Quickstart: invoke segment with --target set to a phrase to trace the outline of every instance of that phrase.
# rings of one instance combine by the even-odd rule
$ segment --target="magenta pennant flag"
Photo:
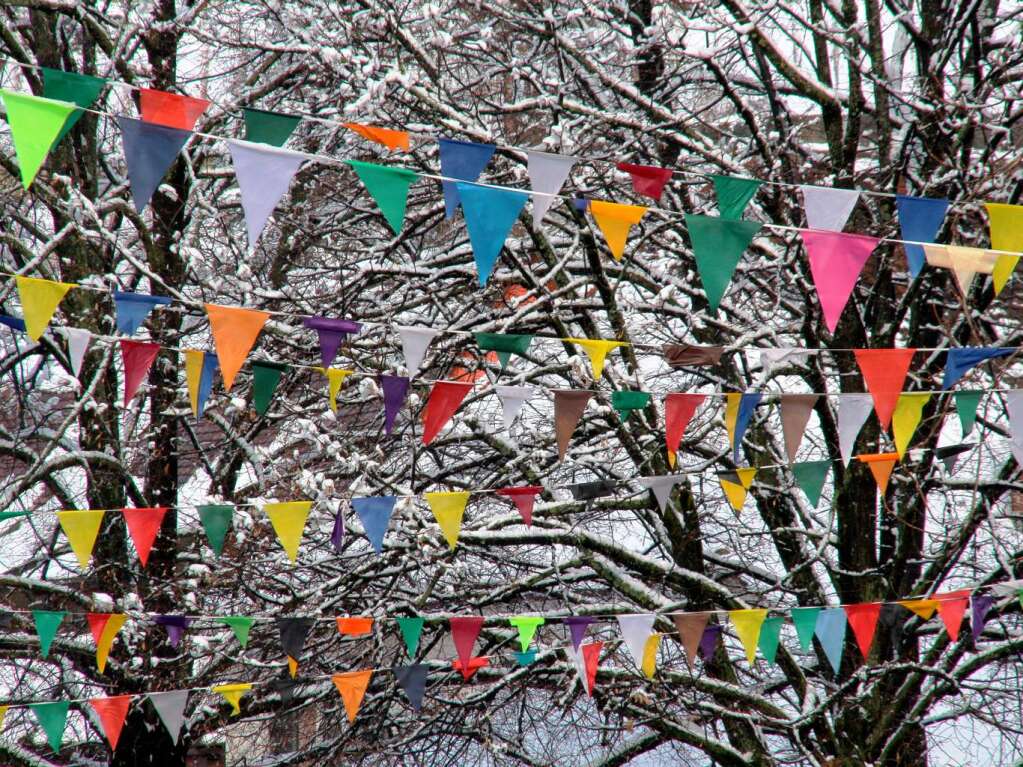
[[[320,348],[322,366],[327,369],[332,365],[340,346],[348,335],[358,333],[361,329],[361,323],[345,319],[335,319],[320,317],[306,317],[303,321],[304,326],[317,331]]]
[[[586,632],[587,627],[593,622],[593,618],[586,616],[572,616],[564,618],[564,622],[569,628],[574,649],[578,651]]]
[[[879,242],[878,238],[863,235],[835,232],[800,230],[810,262],[811,271],[828,329],[833,334],[865,263]]]
[[[377,379],[383,393],[385,414],[385,434],[390,434],[398,414],[408,395],[410,381],[408,377],[380,374]]]

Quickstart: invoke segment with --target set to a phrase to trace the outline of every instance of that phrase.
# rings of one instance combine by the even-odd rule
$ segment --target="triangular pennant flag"
[[[185,720],[185,710],[188,700],[188,690],[176,690],[172,691],[149,693],[147,696],[175,745],[178,743]]]
[[[452,417],[473,387],[473,383],[468,383],[452,381],[437,381],[432,387],[423,416],[423,433],[422,440],[424,445],[428,445]]]
[[[24,317],[26,332],[33,341],[38,341],[45,331],[64,296],[76,285],[17,275],[15,279]]]
[[[445,218],[452,218],[461,202],[459,189],[453,179],[472,182],[476,181],[496,150],[496,146],[492,144],[483,144],[442,138],[438,139],[441,173],[446,180],[441,181],[445,206]]]
[[[529,665],[535,661],[536,657],[536,650],[528,650],[525,652],[514,652],[518,665],[523,667]]]
[[[794,462],[808,422],[811,414],[819,398],[817,394],[793,394],[791,395],[782,395],[780,399],[780,411],[787,456],[790,464]]]
[[[652,614],[635,614],[633,615],[618,615],[617,619],[624,643],[628,649],[637,667],[642,668],[647,641],[651,634],[656,617]]]
[[[642,663],[640,666],[642,673],[649,679],[653,679],[656,672],[656,658],[663,636],[662,634],[651,634],[648,638],[644,650]]]
[[[987,360],[1012,355],[1018,350],[1014,347],[962,347],[952,349],[948,351],[942,386],[942,390],[947,390],[957,383],[969,370]]]
[[[292,563],[296,562],[299,548],[309,511],[312,505],[312,501],[294,501],[281,503],[266,504],[263,509],[270,520],[280,542]]]
[[[332,679],[341,697],[350,723],[353,723],[361,706],[366,691],[373,673],[372,669],[350,672],[332,675]]]
[[[722,631],[722,626],[718,624],[709,624],[705,628],[698,647],[699,652],[706,662],[712,659],[717,649]]]
[[[611,402],[612,407],[618,414],[622,421],[626,421],[633,411],[642,410],[649,404],[651,397],[650,393],[642,391],[626,390],[616,390],[612,392]]]
[[[1013,455],[1019,464],[1023,466],[1023,390],[1014,390],[1004,393],[1006,410],[1010,424],[1010,440],[1009,444]]]
[[[241,203],[246,223],[249,247],[254,247],[272,213],[289,189],[293,178],[307,158],[305,154],[275,147],[236,140],[227,140],[241,195]]]
[[[623,162],[619,162],[616,167],[620,170],[629,174],[634,192],[639,195],[650,197],[656,201],[660,200],[665,185],[671,180],[673,173],[670,169],[634,164]]]
[[[489,665],[489,659],[485,657],[473,657],[465,665],[458,659],[452,661],[452,669],[459,671],[462,675],[464,680],[468,680],[480,669]]]
[[[444,537],[452,550],[456,547],[462,524],[463,515],[470,495],[469,491],[456,491],[454,492],[428,492],[423,495],[440,527]]]
[[[932,396],[930,392],[915,392],[913,393],[904,393],[900,395],[892,415],[892,426],[896,451],[900,459],[904,455],[922,418],[922,411]]]
[[[225,616],[217,619],[220,623],[225,624],[231,629],[242,648],[245,649],[248,643],[250,630],[255,618],[244,616]]]
[[[995,297],[1001,292],[1017,265],[1020,258],[1017,254],[1023,251],[1023,206],[998,203],[985,203],[989,218],[991,249],[1008,252],[999,255],[992,273]]]
[[[212,692],[220,694],[231,707],[231,716],[235,716],[240,714],[240,701],[242,696],[252,688],[252,684],[248,683],[236,683],[234,684],[228,684],[218,685],[210,688]]]
[[[126,620],[127,616],[123,614],[105,613],[87,613],[86,617],[93,637],[96,644],[96,662],[99,673],[104,672],[108,656],[113,642]]]
[[[236,376],[250,351],[253,347],[270,315],[266,312],[251,309],[205,304],[218,359],[221,367],[225,391],[229,392]]]
[[[573,649],[578,651],[586,632],[587,627],[595,620],[588,616],[570,616],[563,619],[563,623],[569,628]]]
[[[353,498],[351,502],[354,509],[362,524],[367,537],[377,554],[382,554],[383,542],[396,501],[396,496],[377,496],[375,497]]]
[[[116,326],[118,332],[129,336],[134,334],[156,306],[170,305],[171,301],[169,297],[118,291],[113,291],[113,297],[115,306]]]
[[[869,655],[882,605],[880,602],[846,605],[844,608],[848,623],[853,632],[862,655],[866,662]]]
[[[527,352],[533,338],[531,335],[484,333],[475,333],[475,340],[481,351],[496,351],[502,370],[506,367],[512,354],[524,357]]]
[[[718,475],[719,481],[727,499],[737,515],[741,512],[749,489],[757,472],[757,468],[745,468],[730,472],[723,472]]]
[[[598,480],[588,482],[572,484],[567,487],[570,491],[574,499],[578,501],[590,501],[613,494],[616,486],[615,482],[611,480]]]
[[[554,398],[554,411],[556,436],[558,448],[559,460],[563,460],[566,453],[572,436],[593,393],[589,391],[563,390],[553,390]]]
[[[385,434],[389,435],[392,431],[398,414],[408,395],[411,380],[407,377],[382,374],[378,376],[378,383],[381,389],[383,397],[385,414],[384,427]]]
[[[761,227],[760,223],[690,214],[686,214],[685,219],[699,275],[711,310],[716,312],[729,285],[734,272],[742,256]]]
[[[122,136],[125,159],[134,207],[140,214],[159,187],[165,175],[191,136],[191,131],[157,125],[125,117],[116,117]]]
[[[946,245],[923,245],[927,263],[933,266],[952,270],[959,286],[964,296],[968,294],[975,276],[978,272],[992,275],[1000,257],[998,253],[987,249]]]
[[[494,390],[502,404],[504,426],[509,432],[514,422],[525,402],[534,397],[537,391],[535,388],[522,386],[513,386],[495,385]]]
[[[808,501],[812,507],[816,508],[819,503],[825,481],[832,465],[832,460],[822,460],[792,464],[791,469],[797,484],[806,496]]]
[[[347,162],[355,171],[367,191],[376,203],[389,226],[396,235],[400,234],[403,224],[407,206],[407,200],[410,186],[418,179],[418,174],[408,169],[378,165],[359,161],[349,160]]]
[[[725,350],[723,346],[701,346],[682,343],[684,344],[663,344],[663,357],[668,365],[673,368],[714,365],[718,364]]]
[[[868,464],[868,467],[874,477],[881,495],[885,494],[891,474],[895,464],[899,459],[898,453],[885,453],[883,454],[867,454],[857,456],[858,460]]]
[[[828,331],[834,333],[842,313],[849,299],[864,266],[879,242],[878,238],[855,234],[802,230],[800,233],[808,255],[812,275]]]
[[[65,534],[82,570],[87,570],[104,515],[104,510],[66,510],[57,512],[58,521]]]
[[[924,621],[931,620],[939,605],[938,599],[913,599],[911,600],[902,600],[896,603],[912,612]]]
[[[219,369],[219,360],[215,354],[209,353],[204,353],[203,362],[200,373],[196,396],[194,412],[197,418],[202,416],[206,404],[212,393],[214,376]]]
[[[56,143],[69,119],[78,109],[75,104],[6,90],[0,90],[6,111],[6,119],[10,127],[11,135],[17,157],[23,188],[28,190],[51,149]]]
[[[344,123],[345,127],[366,139],[386,147],[391,150],[398,150],[409,151],[410,145],[408,132],[395,130],[369,125],[354,123]]]
[[[762,393],[747,393],[739,394],[729,393],[727,397],[725,420],[729,435],[729,440],[733,450],[733,462],[739,463],[742,440],[754,413],[762,398]]]
[[[177,648],[187,629],[191,622],[190,617],[179,615],[160,615],[155,618],[156,624],[164,627],[167,632],[168,642],[172,648]]]
[[[315,622],[313,618],[307,617],[278,617],[276,621],[281,647],[285,655],[297,660],[302,654],[307,637]]]
[[[771,376],[777,368],[787,366],[796,366],[802,364],[809,352],[803,349],[795,348],[764,348],[758,350],[765,380]],[[814,396],[812,395],[791,395],[795,396]]]
[[[873,399],[876,413],[882,429],[887,430],[897,403],[902,392],[908,370],[916,349],[908,348],[905,349],[855,349],[854,353],[866,386]]]
[[[518,635],[521,651],[526,653],[538,628],[545,623],[545,618],[537,616],[512,616],[509,620],[510,625],[518,630]]]
[[[453,640],[459,660],[466,666],[473,655],[473,650],[484,621],[483,617],[451,617],[449,621]]]
[[[764,658],[769,664],[774,664],[780,640],[780,635],[781,629],[784,623],[784,619],[780,617],[772,617],[766,619],[762,624],[759,637],[758,646]]]
[[[659,476],[641,477],[637,478],[637,482],[651,492],[656,500],[663,514],[666,510],[668,501],[675,486],[684,479],[684,475],[665,475]]]
[[[521,487],[515,487],[501,488],[496,491],[497,494],[508,498],[514,503],[526,525],[530,526],[532,522],[532,515],[536,496],[545,489],[541,486],[525,486]]]
[[[197,507],[198,514],[209,544],[217,556],[221,555],[227,531],[230,529],[234,509],[232,505],[212,504],[210,505],[201,505]]]
[[[533,223],[535,228],[540,228],[543,219],[549,209],[558,200],[557,196],[568,177],[576,161],[575,157],[531,150],[527,152],[527,167],[533,198]]]
[[[205,360],[205,352],[193,349],[184,350],[186,381],[189,394],[189,399],[193,414],[198,418],[200,406],[200,388]]]
[[[274,394],[283,373],[288,369],[286,365],[263,361],[254,361],[252,365],[253,383],[253,407],[259,415],[266,415]]]
[[[838,674],[841,661],[847,619],[845,611],[841,608],[822,609],[817,616],[815,633],[835,674]]]
[[[750,664],[754,663],[762,626],[767,615],[767,609],[742,609],[729,611],[729,616],[746,653],[747,660]]]
[[[329,368],[335,359],[341,345],[350,334],[356,334],[360,332],[362,324],[351,320],[320,317],[304,317],[303,326],[316,331],[320,348],[321,361],[323,368]]]
[[[839,395],[838,425],[840,452],[844,465],[848,465],[852,457],[856,440],[866,421],[874,407],[871,395],[864,393],[852,393]]]
[[[590,200],[589,209],[602,233],[615,260],[619,261],[623,256],[627,239],[632,226],[638,224],[648,210],[645,206],[628,205],[598,200]]]
[[[49,744],[54,753],[59,753],[61,746],[71,701],[54,701],[50,702],[29,704],[29,706],[45,733]]]
[[[168,507],[153,507],[149,508],[122,508],[122,513],[141,565],[145,567],[154,542],[160,530],[166,512]]]
[[[197,121],[211,103],[205,100],[169,92],[139,87],[139,105],[141,116],[145,122],[189,131],[193,130]]]
[[[921,270],[925,261],[924,248],[919,243],[933,242],[942,225],[950,201],[942,198],[930,198],[896,195],[896,205],[900,226],[902,239],[908,241],[904,246],[910,273],[915,278]]]
[[[301,117],[252,108],[243,108],[245,131],[245,141],[253,143],[260,143],[280,147],[285,144],[301,121]]]
[[[723,219],[740,220],[747,205],[763,182],[756,179],[715,175],[711,175],[717,201],[720,217]]]
[[[428,670],[426,665],[420,664],[413,664],[409,666],[397,667],[393,669],[395,677],[405,693],[414,711],[419,712],[425,692]]]
[[[426,349],[430,343],[441,331],[428,328],[418,327],[398,326],[398,330],[409,376],[413,376],[418,372],[425,354]]]
[[[525,192],[468,184],[459,182],[455,185],[461,203],[478,273],[479,286],[483,287],[493,270],[500,252],[509,233],[529,197]]]
[[[935,449],[935,457],[942,462],[945,472],[950,475],[954,473],[958,459],[961,455],[970,451],[976,446],[973,444],[960,444],[942,447]]]
[[[51,149],[56,146],[78,121],[84,113],[83,109],[87,109],[95,103],[107,82],[104,78],[44,67],[40,67],[43,77],[43,87],[42,94],[44,98],[57,101],[70,102],[82,108],[74,111],[67,119],[53,143]]]
[[[970,597],[970,590],[958,591],[934,595],[938,603],[937,611],[946,628],[950,638],[953,642],[957,641],[961,625]]]
[[[566,338],[561,340],[581,346],[589,359],[595,381],[601,378],[607,354],[615,348],[630,345],[624,342],[610,340],[596,339]]]
[[[147,377],[150,368],[161,348],[158,344],[121,339],[119,341],[124,371],[124,395],[123,406],[127,408],[142,382]]]
[[[692,669],[699,645],[710,617],[710,612],[698,612],[696,613],[679,613],[671,616],[679,634],[679,639],[684,649],[687,663],[690,669]]]
[[[975,645],[979,642],[982,632],[987,620],[988,613],[994,605],[995,601],[994,597],[987,595],[973,595],[971,599],[971,631],[973,640]]]
[[[808,229],[841,232],[859,198],[859,190],[803,185],[800,187],[804,201],[804,207]]]
[[[683,435],[697,408],[705,399],[707,395],[700,394],[668,393],[665,398],[665,430],[669,464],[674,467],[676,460],[676,455]]]
[[[53,641],[60,625],[66,615],[65,611],[51,611],[33,610],[32,613],[36,631],[40,645],[40,652],[43,658],[47,658]]]
[[[601,640],[584,644],[578,649],[578,654],[581,661],[580,665],[583,673],[581,675],[584,681],[586,689],[588,695],[592,697],[596,681],[596,677],[599,666],[600,653],[604,644]]]
[[[341,635],[361,636],[371,633],[374,621],[373,617],[365,616],[346,616],[336,618],[338,630]]]
[[[954,393],[954,399],[958,417],[960,422],[962,435],[964,438],[971,432],[976,420],[976,415],[983,392],[981,391],[959,391]]]
[[[89,699],[89,703],[99,718],[103,732],[112,750],[116,750],[118,741],[132,700],[133,695],[120,695],[115,696]]]
[[[799,607],[801,608],[791,608],[790,613],[800,643],[801,649],[805,652],[809,650],[815,633],[818,617],[821,611],[820,607]]]
[[[419,644],[424,623],[423,617],[399,617],[395,619],[399,625],[399,629],[406,647],[409,657],[414,658]]]
[[[67,338],[68,352],[68,356],[73,374],[78,378],[81,374],[81,370],[92,336],[91,332],[85,329],[65,327],[59,330]]]

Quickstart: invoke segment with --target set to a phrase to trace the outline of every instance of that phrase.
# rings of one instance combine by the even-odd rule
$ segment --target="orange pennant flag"
[[[357,617],[339,617],[336,619],[339,632],[343,635],[350,635],[355,636],[364,635],[370,633],[372,629],[374,619],[370,617],[355,616]]]
[[[971,595],[970,590],[961,590],[934,595],[938,603],[937,611],[950,637],[953,642],[958,640],[961,623]]]
[[[332,675],[332,679],[343,701],[350,723],[354,721],[358,712],[373,673],[372,669],[363,670]]]
[[[398,131],[374,126],[355,123],[345,123],[345,127],[369,140],[387,147],[392,150],[400,149],[404,151],[409,151],[409,134],[404,131]]]
[[[225,391],[229,391],[237,374],[257,339],[270,314],[266,312],[238,307],[229,307],[207,304],[205,306],[210,322],[211,329],[223,378]]]
[[[891,474],[895,464],[899,458],[898,453],[885,453],[881,454],[867,454],[856,456],[862,462],[867,463],[874,477],[882,496],[885,494]]]
[[[939,605],[938,600],[932,599],[917,599],[913,600],[902,600],[896,603],[909,610],[925,621],[929,620],[934,614]]]
[[[132,695],[119,695],[109,697],[95,698],[88,701],[90,705],[99,717],[102,728],[112,750],[116,750],[117,745],[132,699]]]
[[[627,238],[632,226],[638,223],[647,211],[647,207],[615,203],[597,200],[590,200],[589,209],[602,233],[615,260],[622,260]]]

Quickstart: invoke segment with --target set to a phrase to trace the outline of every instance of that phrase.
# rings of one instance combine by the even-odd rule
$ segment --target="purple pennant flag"
[[[328,368],[333,362],[341,344],[349,334],[357,334],[361,329],[361,323],[343,319],[333,319],[321,317],[306,317],[303,322],[304,326],[317,331],[319,340],[323,368]]]
[[[574,649],[578,652],[581,643],[585,635],[587,627],[593,622],[593,618],[585,616],[572,616],[564,618],[564,623],[569,627]]]
[[[177,648],[183,636],[191,621],[188,617],[177,615],[160,615],[155,618],[156,624],[162,626],[166,629],[169,643],[173,648]]]
[[[708,660],[712,658],[717,646],[722,629],[721,624],[708,624],[705,629],[699,645],[699,650],[704,659]]]
[[[397,416],[408,394],[410,383],[410,379],[406,377],[382,374],[377,378],[383,393],[385,412],[385,434],[390,434],[392,430]]]
[[[971,599],[971,631],[975,645],[979,640],[986,622],[986,616],[996,601],[993,596],[985,595],[974,595]]]
[[[346,532],[343,510],[339,510],[336,516],[330,539],[331,543],[334,547],[337,553],[341,553]]]

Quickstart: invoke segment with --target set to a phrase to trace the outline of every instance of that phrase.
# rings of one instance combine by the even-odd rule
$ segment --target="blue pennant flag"
[[[393,496],[379,496],[375,497],[352,498],[352,505],[362,524],[366,535],[376,552],[382,555],[383,541],[397,498]]]
[[[4,325],[14,330],[22,332],[26,332],[26,327],[24,319],[7,315],[0,315],[0,324]]]
[[[896,195],[896,204],[903,240],[919,242],[933,242],[942,225],[950,201],[943,198],[931,198]],[[919,274],[925,262],[925,252],[921,245],[905,244],[904,247],[910,272],[914,278]]]
[[[197,417],[201,417],[203,412],[204,406],[211,395],[214,375],[219,368],[219,362],[217,356],[207,351],[204,355],[198,390],[197,407]]]
[[[817,617],[815,633],[834,672],[838,674],[841,661],[847,618],[845,611],[841,608],[831,608],[822,610]]]
[[[439,138],[441,175],[447,178],[460,179],[471,182],[476,181],[490,160],[496,149],[495,145],[469,142]],[[459,192],[454,181],[442,181],[446,218],[453,218],[460,203]]]
[[[458,193],[462,201],[466,224],[477,267],[480,286],[484,286],[493,269],[507,236],[529,197],[528,193],[463,183],[457,183]]]
[[[115,304],[116,320],[116,327],[119,332],[129,336],[135,333],[155,306],[171,304],[171,298],[128,292],[115,291],[113,295]]]
[[[190,137],[193,132],[123,117],[116,117],[117,123],[121,131],[125,158],[133,201],[137,212],[141,213],[159,187],[165,175]]]
[[[733,461],[739,463],[740,450],[744,434],[748,427],[756,408],[759,404],[762,398],[762,393],[744,393],[741,397],[735,425],[735,433],[733,455]]]
[[[969,370],[983,362],[990,359],[1008,356],[1015,352],[1017,348],[979,347],[951,348],[948,353],[942,386],[942,390],[947,390],[961,379]]]

